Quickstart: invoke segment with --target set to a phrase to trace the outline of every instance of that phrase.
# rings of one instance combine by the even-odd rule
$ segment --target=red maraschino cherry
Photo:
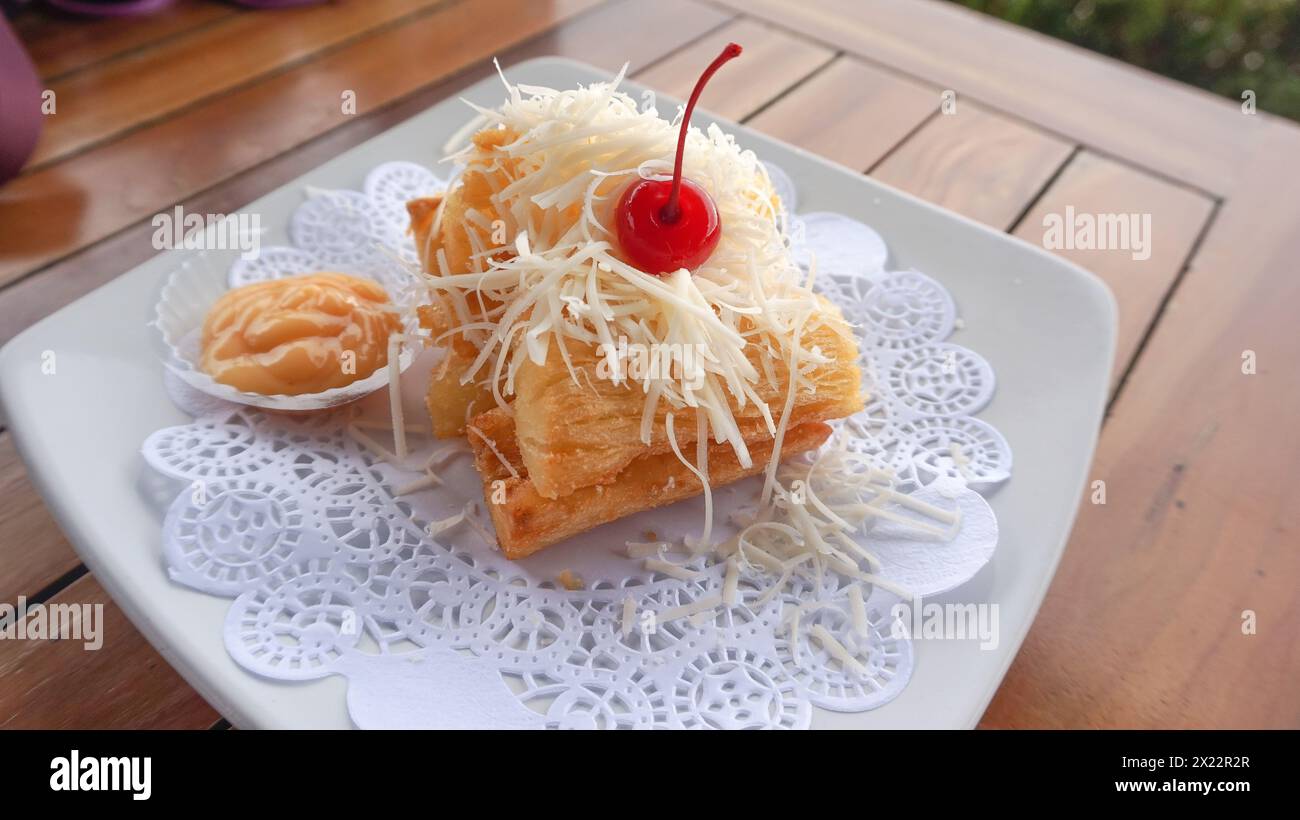
[[[709,79],[726,62],[741,54],[741,46],[730,42],[699,78],[687,103],[680,126],[673,180],[640,180],[630,184],[621,197],[615,212],[618,236],[625,260],[650,274],[662,275],[683,268],[694,270],[707,260],[719,243],[721,226],[716,206],[710,195],[695,182],[682,178],[683,157],[687,132],[695,105]]]

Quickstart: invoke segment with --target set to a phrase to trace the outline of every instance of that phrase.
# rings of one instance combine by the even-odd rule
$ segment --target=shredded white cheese
[[[721,595],[716,593],[701,598],[688,604],[670,608],[657,613],[656,617],[657,623],[667,623],[684,617],[688,617],[703,611],[716,609],[722,602]]]
[[[504,456],[498,448],[495,442],[484,434],[481,430],[471,425],[467,425],[466,430],[480,438],[513,478],[518,479],[520,475],[517,470]]]
[[[680,565],[654,558],[646,558],[643,565],[645,569],[685,581],[697,580],[703,576],[702,572],[684,567]]]
[[[624,597],[622,612],[621,625],[622,636],[626,638],[631,632],[635,623],[636,613],[636,605],[631,593]]]
[[[863,677],[869,677],[869,670],[822,625],[818,624],[809,629],[809,634],[819,642],[829,655],[839,662],[845,669]]]

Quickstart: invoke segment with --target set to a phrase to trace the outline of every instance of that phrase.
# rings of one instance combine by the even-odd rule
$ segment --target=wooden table
[[[188,211],[227,213],[487,74],[494,54],[505,64],[544,54],[568,55],[614,71],[627,59],[637,80],[683,96],[703,64],[730,38],[751,54],[746,71],[721,72],[708,95],[713,110],[1027,240],[1042,242],[1045,213],[1151,213],[1153,252],[1143,261],[1128,251],[1061,251],[1105,279],[1119,300],[1121,324],[1112,398],[1092,476],[1106,487],[1105,505],[1083,498],[1073,537],[1043,608],[982,725],[993,727],[1167,726],[1300,727],[1300,332],[1300,127],[939,1],[774,0],[368,0],[274,13],[249,13],[215,2],[184,0],[164,15],[133,21],[82,22],[29,14],[16,23],[58,104],[29,170],[0,190],[0,341],[152,255],[150,217],[179,203]],[[0,641],[0,727],[210,727],[225,723],[138,634],[85,569],[42,505],[6,432],[0,434],[0,601],[103,602],[108,614],[104,649],[92,653],[71,642]],[[358,114],[340,114],[341,90],[355,91]],[[1256,635],[1242,634],[1244,610],[1256,613]],[[940,112],[944,92],[955,94],[956,113]],[[1242,372],[1252,351],[1257,372]]]

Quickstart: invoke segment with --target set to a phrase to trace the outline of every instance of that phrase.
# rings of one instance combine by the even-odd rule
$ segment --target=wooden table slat
[[[15,28],[33,60],[41,77],[50,80],[92,66],[243,12],[232,5],[199,0],[179,0],[174,6],[144,17],[74,18],[38,6],[16,17]]]
[[[1049,231],[1044,218],[1059,220],[1072,233],[1077,226],[1076,220],[1064,221],[1071,212],[1076,218],[1133,214],[1149,218],[1150,232],[1146,251],[1101,248],[1052,250],[1100,276],[1112,290],[1119,306],[1119,334],[1113,378],[1117,382],[1129,365],[1165,297],[1186,264],[1215,207],[1214,201],[1198,191],[1189,189],[1087,150],[1078,153],[1015,229],[1014,235],[1041,246]]]
[[[91,575],[81,577],[45,604],[49,606],[103,605],[99,633],[103,646],[88,651],[83,640],[0,640],[0,678],[6,684],[0,688],[0,728],[195,729],[210,728],[220,717],[144,639]]]
[[[13,602],[21,595],[31,597],[80,565],[80,560],[64,537],[30,481],[15,448],[11,433],[0,433],[0,534],[0,602]]]
[[[1073,144],[960,98],[952,114],[942,113],[931,119],[870,173],[876,179],[1001,230],[1009,229],[1074,151]]]
[[[730,41],[738,43],[745,49],[741,57],[718,72],[710,82],[700,103],[701,107],[736,121],[743,120],[833,58],[835,52],[755,21],[742,19],[723,27],[653,66],[637,77],[639,82],[681,99],[689,96],[702,71]],[[661,107],[661,113],[671,117],[672,112]]]
[[[1300,129],[1271,126],[1237,196],[1224,203],[1111,411],[1091,474],[1107,483],[1105,506],[1085,497],[1070,543],[1039,615],[982,724],[989,726],[1080,727],[1300,727],[1300,630],[1300,480],[1300,438],[1294,434],[1300,402],[1300,333],[1295,332],[1295,307],[1300,301],[1295,259],[1300,259],[1300,166],[1282,159],[1300,155]],[[1245,351],[1256,355],[1257,373],[1243,373]],[[1247,610],[1258,618],[1254,635],[1243,630]]]
[[[272,26],[264,16],[252,14],[236,15],[111,63],[95,71],[76,74],[50,85],[57,98],[57,113],[46,118],[46,126],[28,167],[35,168],[141,125],[347,41],[364,41],[367,35],[407,15],[422,13],[446,0],[370,0],[365,3],[345,3],[300,7],[280,12],[287,18]]]
[[[873,166],[920,124],[938,111],[940,91],[868,65],[852,57],[840,57],[826,68],[761,112],[747,124],[774,137],[791,143],[858,171],[865,171]]]

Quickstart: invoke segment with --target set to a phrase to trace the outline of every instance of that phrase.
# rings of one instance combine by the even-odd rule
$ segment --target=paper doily
[[[771,579],[742,570],[738,605],[690,610],[720,593],[725,565],[705,556],[669,555],[680,567],[667,575],[623,554],[625,541],[675,540],[698,531],[704,506],[699,498],[616,521],[519,562],[507,561],[472,520],[433,538],[426,527],[483,498],[467,447],[415,438],[404,471],[375,456],[348,432],[353,409],[290,417],[197,397],[173,378],[168,387],[195,421],[155,432],[142,445],[145,458],[158,472],[186,483],[166,512],[162,530],[163,557],[172,580],[234,601],[225,623],[224,643],[234,659],[250,672],[282,681],[347,676],[349,712],[358,727],[801,728],[809,725],[813,706],[846,712],[877,708],[902,692],[912,672],[913,646],[890,619],[894,596],[877,587],[866,600],[867,629],[859,631],[847,587],[830,574],[820,580],[798,576],[784,592],[757,605]],[[840,423],[856,449],[898,472],[908,489],[940,505],[963,510],[959,535],[943,544],[878,524],[865,538],[884,563],[882,575],[926,595],[960,586],[990,559],[997,542],[996,517],[978,492],[1010,477],[1011,451],[998,431],[973,416],[993,396],[993,370],[977,353],[945,341],[955,325],[956,307],[940,284],[916,271],[888,271],[886,245],[872,229],[838,214],[808,214],[792,219],[797,258],[817,253],[820,288],[858,329],[863,362],[876,398],[865,411]],[[405,200],[438,191],[442,179],[412,163],[388,163],[370,172],[363,191],[311,196],[290,220],[293,247],[274,248],[231,269],[232,286],[325,262],[338,271],[375,275],[376,245],[415,259],[405,228]],[[715,491],[716,534],[724,539],[728,512],[751,501],[760,482],[753,479]],[[400,495],[435,449],[445,454],[440,485]],[[422,395],[419,362],[402,379],[413,409]],[[829,633],[854,657],[849,666],[826,649],[818,636]],[[584,579],[585,589],[570,592],[555,580],[566,569]],[[796,199],[787,175],[770,170],[791,211]],[[386,420],[386,396],[372,396],[367,410]]]

